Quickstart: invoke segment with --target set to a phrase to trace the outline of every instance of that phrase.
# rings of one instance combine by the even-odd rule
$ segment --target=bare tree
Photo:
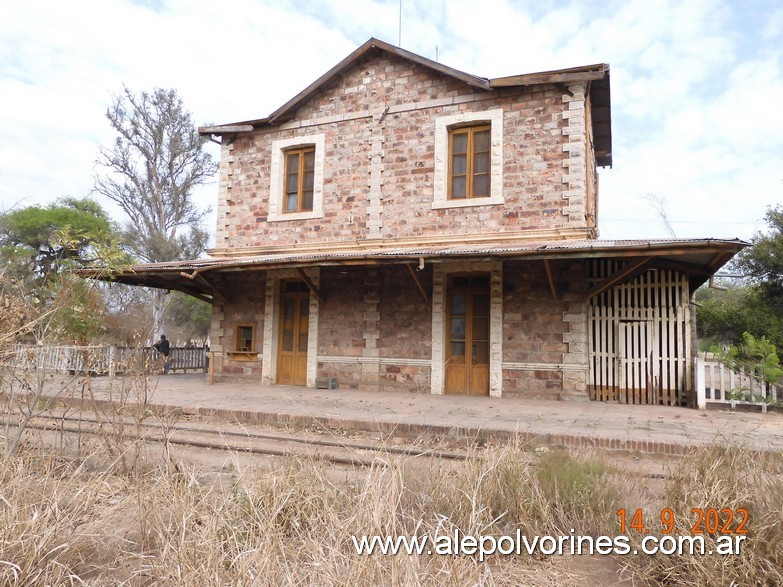
[[[124,245],[137,258],[146,262],[160,262],[196,258],[204,249],[209,235],[203,226],[203,220],[209,210],[200,210],[193,201],[193,189],[210,181],[217,170],[217,165],[203,149],[204,143],[176,91],[157,88],[150,93],[136,94],[126,87],[113,101],[105,114],[117,135],[113,144],[100,150],[98,162],[108,173],[95,178],[95,190],[120,206],[129,219],[124,229]],[[153,294],[153,320],[157,331],[161,330],[163,310],[163,292],[156,290]]]
[[[663,223],[667,232],[671,238],[676,238],[676,234],[669,221],[667,208],[668,204],[666,197],[651,193],[648,193],[643,197],[655,211]]]

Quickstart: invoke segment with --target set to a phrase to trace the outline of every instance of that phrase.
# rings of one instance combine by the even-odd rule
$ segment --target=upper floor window
[[[449,155],[450,161],[448,199],[482,198],[490,196],[490,161],[491,157],[490,140],[491,127],[486,125],[452,129],[449,133]]]
[[[314,175],[315,157],[315,148],[311,146],[302,148],[287,150],[285,154],[285,180],[284,213],[311,212],[313,208]]]
[[[323,218],[323,196],[325,152],[325,133],[319,133],[276,140],[272,141],[272,149],[270,167],[270,185],[268,222]]]
[[[435,118],[435,151],[433,209],[503,204],[504,200],[503,193],[503,109],[495,109],[486,111],[466,112]]]

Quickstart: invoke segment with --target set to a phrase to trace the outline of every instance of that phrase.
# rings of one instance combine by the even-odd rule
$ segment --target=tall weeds
[[[493,449],[458,463],[418,458],[377,460],[373,466],[335,476],[335,470],[322,462],[296,458],[278,459],[270,467],[238,469],[215,484],[180,462],[175,469],[160,466],[130,471],[100,464],[100,454],[82,461],[28,448],[0,463],[0,584],[13,586],[52,585],[194,586],[211,585],[552,585],[579,584],[580,579],[556,557],[497,555],[482,563],[476,556],[357,555],[351,535],[407,536],[478,535],[525,534],[617,534],[615,510],[628,489],[628,480],[596,455],[554,451],[536,454],[514,445]],[[690,507],[747,507],[752,513],[747,548],[741,557],[624,557],[637,585],[781,585],[781,538],[781,460],[736,449],[698,451],[675,470],[664,500],[681,516],[690,516]]]
[[[783,454],[755,454],[751,451],[737,446],[703,448],[683,459],[674,470],[665,490],[662,507],[669,507],[686,532],[698,520],[692,509],[706,511],[710,508],[735,512],[741,507],[749,512],[746,538],[741,544],[740,554],[695,556],[674,554],[668,556],[634,557],[632,562],[638,576],[648,578],[652,583],[676,586],[709,585],[743,586],[748,585],[773,587],[783,585]],[[716,552],[719,533],[699,534],[704,536],[707,549]],[[739,517],[728,528],[734,530],[738,525]],[[729,519],[724,515],[723,522]]]

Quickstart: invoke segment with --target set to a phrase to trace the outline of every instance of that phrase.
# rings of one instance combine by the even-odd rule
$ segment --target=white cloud
[[[779,153],[783,150],[783,124],[776,112],[783,97],[780,38],[783,33],[783,13],[773,0],[758,0],[748,4],[723,0],[632,0],[628,2],[471,0],[403,1],[403,47],[434,59],[458,69],[490,77],[603,62],[611,63],[615,169],[601,171],[601,211],[603,236],[664,236],[663,227],[641,198],[650,191],[668,197],[671,217],[679,236],[750,236],[767,205],[783,201]],[[72,2],[4,0],[0,24],[0,122],[5,134],[0,146],[0,210],[29,195],[31,201],[48,202],[63,194],[84,195],[90,191],[97,147],[113,138],[103,113],[112,95],[126,85],[135,90],[176,87],[197,123],[220,123],[265,117],[329,69],[371,35],[396,44],[399,0],[305,0],[293,3],[252,0],[173,0],[143,3],[124,0],[76,0]],[[199,201],[214,203],[217,189],[215,184],[199,191]]]

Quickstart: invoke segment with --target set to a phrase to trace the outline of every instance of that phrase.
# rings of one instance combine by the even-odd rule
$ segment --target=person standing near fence
[[[170,344],[164,333],[160,335],[160,340],[152,346],[163,356],[163,374],[167,374],[169,369],[170,363],[169,357],[171,349]]]

